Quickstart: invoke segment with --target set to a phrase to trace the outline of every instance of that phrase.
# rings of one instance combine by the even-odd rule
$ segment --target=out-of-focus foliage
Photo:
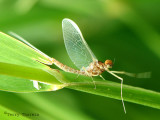
[[[7,0],[0,0],[0,31],[7,32],[12,31],[22,36],[35,46],[49,55],[70,66],[74,67],[73,63],[70,60],[65,49],[62,36],[61,24],[62,18],[69,18],[75,21],[79,26],[87,42],[99,60],[102,61],[109,59],[115,60],[113,68],[115,70],[123,70],[136,73],[141,72],[151,71],[152,75],[150,79],[140,79],[125,77],[124,75],[124,84],[145,88],[160,92],[159,87],[160,82],[159,78],[160,58],[160,23],[159,25],[160,17],[160,6],[159,8],[160,0],[155,0],[151,1],[147,0],[136,0],[132,1],[126,0],[69,0],[13,0],[15,1]],[[4,114],[3,107],[11,110],[20,113],[39,113],[40,117],[27,117],[33,119],[47,120],[54,119],[98,119],[123,119],[138,120],[142,119],[149,120],[156,120],[160,117],[159,110],[138,105],[126,102],[127,115],[124,115],[122,105],[120,101],[66,89],[54,92],[32,93],[10,93],[1,91],[0,94],[1,99],[0,100],[1,105],[3,106],[0,114]],[[104,72],[103,76],[108,79],[119,82],[116,78]],[[10,116],[9,119],[16,119],[14,116]],[[53,64],[52,68],[56,68]]]

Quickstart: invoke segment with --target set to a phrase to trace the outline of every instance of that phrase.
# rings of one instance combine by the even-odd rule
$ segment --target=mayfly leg
[[[87,76],[91,77],[92,80],[95,87],[96,90],[96,85],[94,80],[93,80],[92,76],[90,76],[85,67],[83,67],[81,68],[85,71]]]
[[[124,111],[126,115],[126,111],[124,103],[122,93],[124,92],[122,91],[123,85],[123,77],[121,80],[121,97],[124,110]]]
[[[123,71],[110,71],[110,72],[119,74],[123,74],[131,77],[136,77],[136,74],[134,73],[130,73]]]
[[[104,81],[105,79],[102,75],[99,75]]]
[[[121,98],[124,110],[124,111],[126,115],[126,111],[123,99],[123,93],[122,95],[123,91],[122,92],[123,84],[123,78],[122,78],[115,74],[111,71],[108,69],[107,72],[111,74],[117,78],[121,80]]]
[[[80,74],[78,74],[75,79],[75,80],[78,79],[79,75]]]
[[[142,78],[150,78],[151,76],[151,72],[147,72],[139,73],[135,74],[137,73],[131,73],[123,71],[110,71],[110,72],[119,74],[123,74],[131,77]]]

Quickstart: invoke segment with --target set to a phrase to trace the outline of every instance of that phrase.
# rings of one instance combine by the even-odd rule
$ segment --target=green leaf
[[[91,78],[83,76],[79,76],[75,81],[76,75],[69,73],[59,71],[52,74],[54,75],[59,74],[61,74],[66,81],[67,80],[70,81],[65,83],[65,84],[60,85],[60,88],[67,86],[69,88],[94,94],[108,97],[121,100],[120,91],[121,88],[119,83],[112,82],[107,80],[105,81],[100,80],[102,79],[93,79],[98,82],[96,82],[96,89],[94,89],[94,85],[92,81],[91,82]],[[127,101],[143,105],[151,107],[160,109],[160,100],[159,102],[160,97],[160,93],[136,87],[129,86],[127,85],[123,85],[123,96],[125,101]],[[39,81],[55,85],[55,83],[53,81],[56,79],[53,77],[53,80],[50,78],[52,75],[50,75],[47,71],[45,74],[45,71],[39,71],[39,69],[35,69],[32,71],[33,77],[31,74],[30,79],[35,79]],[[6,72],[0,71],[0,74],[2,74],[14,76],[18,77],[18,73],[20,78],[29,78],[21,73],[18,72],[22,69],[21,68],[20,66],[16,68],[12,74],[12,70],[14,69],[9,69],[7,70],[11,72]],[[5,87],[8,87],[8,90],[11,91],[10,86],[7,86],[8,80]],[[5,80],[3,81],[1,78],[2,85],[4,84]],[[19,90],[18,85],[14,87],[17,87],[17,91]],[[27,91],[27,89],[26,88],[26,92],[35,92],[33,91]],[[6,67],[8,67],[12,65],[10,64],[7,66],[6,64]],[[14,81],[15,80],[11,78],[10,81]],[[4,65],[1,62],[0,66]],[[26,71],[29,71],[29,67],[27,67],[28,70]],[[42,91],[43,89],[42,90],[40,89],[39,91]],[[1,66],[0,70],[2,68]],[[39,75],[36,74],[39,73]],[[23,85],[26,86],[26,84]],[[47,78],[49,79],[44,79]]]
[[[1,80],[1,90],[11,91],[18,92],[25,92],[48,91],[55,90],[59,89],[63,87],[62,83],[65,82],[63,76],[56,70],[52,70],[47,66],[41,63],[50,64],[50,60],[51,58],[44,54],[32,48],[20,41],[8,35],[1,32],[0,33],[0,70],[2,75],[0,76]],[[33,87],[33,81],[45,82],[45,84],[39,83],[38,82],[39,86],[37,87],[41,87],[41,90],[37,90],[37,89]],[[8,76],[3,76],[5,75],[10,75]],[[57,74],[53,73],[57,72]],[[52,85],[50,84],[48,83],[52,83]],[[35,71],[34,73],[32,72]]]
[[[40,62],[48,62],[49,60],[42,54],[33,49],[21,42],[5,34],[1,33],[0,34],[0,46],[1,44],[0,50],[1,54],[0,61],[0,75],[1,73],[0,89],[3,90],[15,92],[33,92],[55,90],[65,87],[94,94],[108,97],[121,100],[120,91],[121,88],[119,83],[112,82],[108,81],[104,81],[100,79],[94,79],[96,84],[96,89],[94,89],[94,85],[91,79],[91,78],[84,76],[79,76],[77,80],[77,75],[69,73],[63,72],[53,69],[52,69],[45,65]],[[123,85],[123,96],[125,101],[127,101],[147,106],[160,109],[160,94],[156,92],[126,85]],[[41,82],[41,87],[38,91],[32,86],[31,81],[31,80],[35,80]],[[49,84],[49,86],[46,85]]]
[[[1,81],[0,88],[2,90],[16,92],[29,92],[46,91],[50,91],[59,89],[64,87],[65,85],[66,84],[62,84],[59,80],[65,80],[61,74],[61,73],[56,70],[50,69],[46,70],[46,69],[44,70],[36,68],[29,67],[17,65],[5,63],[1,63],[0,61],[0,77]],[[37,89],[33,87],[33,80],[41,82],[39,84],[41,88],[42,89],[38,90]],[[46,84],[43,84],[44,83]]]
[[[38,68],[42,68],[44,69],[48,67],[44,64],[48,64],[49,64],[50,60],[49,60],[50,58],[46,55],[39,52],[38,52],[22,42],[4,33],[0,32],[0,62],[10,63],[12,64],[16,64],[20,65],[33,67]],[[42,64],[40,63],[45,63],[43,64]]]
[[[131,86],[127,85],[123,85],[123,96],[124,100],[130,102],[139,104],[155,108],[160,109],[160,93],[149,90],[148,90],[141,88]],[[87,83],[89,84],[83,83],[82,83],[77,86],[69,86],[69,88],[75,89],[81,91],[94,94],[103,96],[112,98],[121,100],[121,94],[120,96],[121,91],[120,84],[118,83],[113,82],[109,81],[104,81],[106,82],[95,82],[96,86],[96,89],[94,89],[94,87],[93,83]]]

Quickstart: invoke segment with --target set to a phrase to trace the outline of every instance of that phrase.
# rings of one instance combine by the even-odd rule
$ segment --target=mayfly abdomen
[[[82,75],[86,75],[85,71],[76,70],[70,67],[63,64],[57,60],[53,58],[53,63],[58,67],[66,72],[68,72]]]

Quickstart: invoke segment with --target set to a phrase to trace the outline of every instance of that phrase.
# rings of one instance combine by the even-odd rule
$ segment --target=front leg
[[[118,74],[122,74],[132,77],[136,77],[136,74],[135,73],[131,73],[123,71],[110,71],[110,72]]]
[[[123,70],[122,72],[118,71],[111,71],[108,69],[107,68],[107,72],[111,74],[117,78],[121,80],[121,98],[124,110],[125,114],[126,112],[125,105],[124,104],[122,92],[123,86],[123,78],[122,78],[115,74],[115,73],[119,72],[117,73],[123,73]]]

